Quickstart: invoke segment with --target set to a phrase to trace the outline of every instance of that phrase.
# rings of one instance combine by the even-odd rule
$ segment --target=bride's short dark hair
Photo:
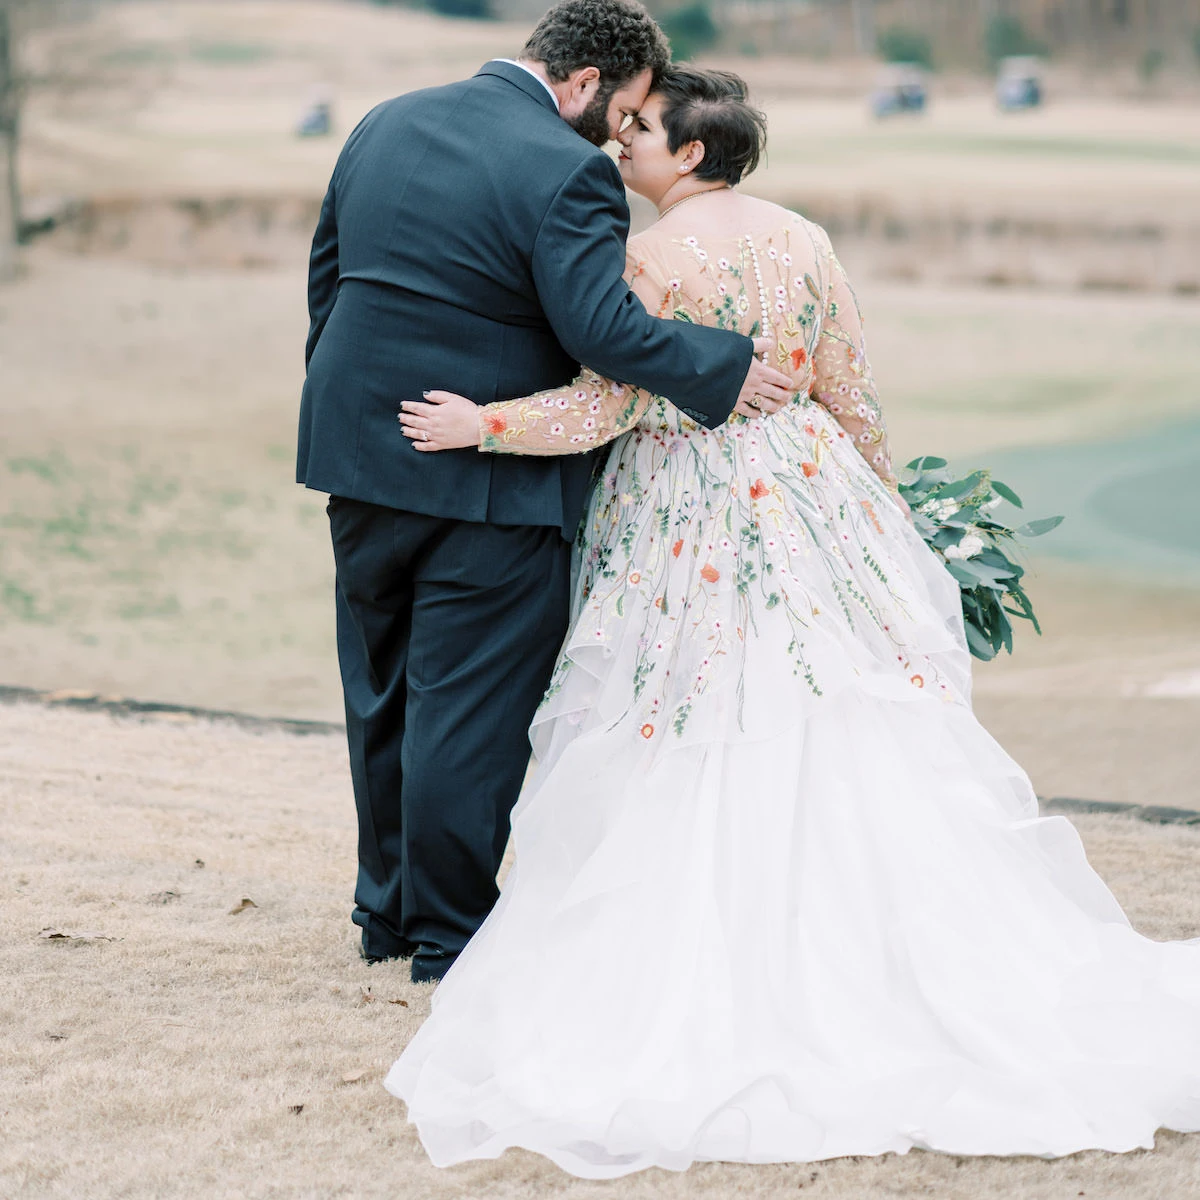
[[[670,62],[669,43],[659,27],[643,6],[635,0],[562,0],[544,14],[525,45],[522,55],[543,64],[552,82],[561,82],[581,67],[594,66],[601,72],[601,86],[610,94],[650,68],[656,80]]]
[[[765,149],[766,121],[764,114],[749,104],[747,86],[741,78],[730,72],[700,69],[686,65],[671,65],[658,79],[652,90],[663,98],[662,120],[671,154],[693,141],[702,141],[705,150],[704,157],[693,173],[699,180],[722,181],[732,186],[756,168]]]

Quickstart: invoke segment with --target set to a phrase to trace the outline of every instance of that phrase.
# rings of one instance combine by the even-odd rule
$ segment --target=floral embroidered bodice
[[[653,227],[629,242],[626,280],[655,315],[759,336],[762,330],[775,339],[774,365],[794,379],[798,403],[811,396],[834,416],[875,472],[893,491],[895,487],[885,427],[863,342],[861,315],[854,294],[823,230],[793,213],[784,225],[703,241],[694,236],[667,238]],[[559,454],[591,450],[639,425],[664,433],[706,432],[670,404],[643,390],[602,378],[585,367],[576,379],[563,387],[480,408],[481,450],[498,453]],[[745,422],[735,413],[729,423]]]

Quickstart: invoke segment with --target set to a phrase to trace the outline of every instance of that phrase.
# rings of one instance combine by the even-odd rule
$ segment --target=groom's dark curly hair
[[[670,47],[665,35],[643,6],[633,0],[563,0],[542,17],[524,47],[523,56],[541,62],[552,82],[563,82],[573,71],[592,65],[600,71],[603,87],[609,94],[650,68],[656,81],[670,62]]]

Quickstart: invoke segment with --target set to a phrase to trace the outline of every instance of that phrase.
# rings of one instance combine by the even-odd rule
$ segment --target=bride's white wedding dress
[[[1154,943],[1134,932],[1063,817],[1040,818],[1029,780],[973,717],[957,587],[889,495],[890,468],[852,296],[821,230],[777,209],[779,222],[726,240],[644,235],[630,245],[633,285],[665,314],[745,329],[765,308],[802,397],[776,417],[703,431],[665,403],[585,375],[571,388],[484,410],[491,450],[558,452],[633,426],[613,448],[585,526],[574,625],[532,735],[540,765],[513,815],[516,861],[495,910],[437,990],[431,1016],[386,1077],[439,1166],[526,1146],[579,1176],[604,1179],[654,1165],[680,1170],[696,1160],[800,1161],[925,1147],[960,1154],[1047,1155],[1151,1146],[1157,1128],[1200,1129],[1200,945]]]

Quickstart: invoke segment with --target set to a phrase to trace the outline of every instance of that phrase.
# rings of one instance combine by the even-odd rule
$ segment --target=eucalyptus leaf
[[[1007,485],[997,480],[993,479],[991,482],[992,489],[1000,496],[1016,507],[1023,508],[1023,504],[1019,496]]]
[[[949,500],[968,495],[976,489],[982,481],[984,476],[982,471],[976,471],[962,479],[950,482],[939,489],[936,496],[940,500]]]
[[[965,628],[967,642],[972,654],[983,661],[990,661],[996,657],[996,652],[980,632],[972,624],[967,624]]]
[[[1027,537],[1035,537],[1040,536],[1052,530],[1062,523],[1064,516],[1057,516],[1033,520],[1017,528],[1015,532],[1018,536]]]

